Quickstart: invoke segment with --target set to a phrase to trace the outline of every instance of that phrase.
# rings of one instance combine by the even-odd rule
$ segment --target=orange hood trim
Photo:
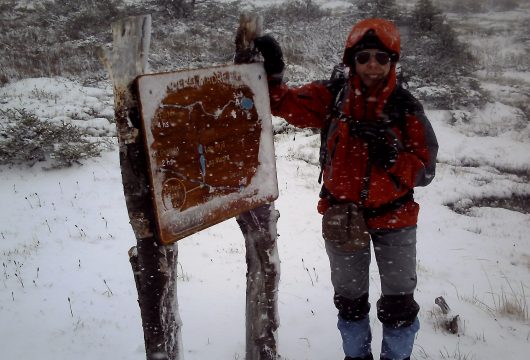
[[[344,64],[348,65],[350,57],[349,54],[352,48],[354,48],[368,31],[373,30],[375,34],[386,48],[399,56],[400,52],[400,36],[399,31],[395,24],[388,20],[377,18],[369,18],[361,21],[354,25],[346,41],[343,59]]]

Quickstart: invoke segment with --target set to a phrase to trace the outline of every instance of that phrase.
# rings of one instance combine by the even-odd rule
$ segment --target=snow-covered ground
[[[427,111],[440,141],[437,175],[430,187],[418,189],[416,195],[422,207],[419,226],[417,300],[421,306],[421,327],[412,359],[461,360],[527,359],[530,352],[530,321],[528,315],[530,272],[530,128],[527,116],[498,97],[496,101],[470,112]],[[137,296],[127,252],[135,242],[126,212],[116,147],[104,155],[68,169],[51,170],[19,167],[0,167],[0,257],[0,319],[1,359],[42,360],[145,359]],[[275,137],[280,196],[275,206],[282,213],[278,223],[281,276],[279,292],[279,351],[284,359],[297,360],[342,359],[342,354],[329,275],[329,266],[320,232],[321,217],[316,213],[319,137],[309,131],[287,132]],[[245,255],[244,240],[235,221],[230,220],[179,241],[178,294],[186,360],[244,359]],[[26,79],[0,88],[0,108],[23,107],[51,121],[68,121],[88,127],[98,135],[113,135],[112,100],[108,84],[87,88],[72,80],[60,79]],[[440,325],[442,316],[433,299],[442,295],[461,320],[459,334],[448,334]],[[375,302],[379,296],[378,273],[374,262],[371,272],[371,319],[374,331],[374,353],[378,353],[382,329],[375,316]],[[521,90],[491,78],[482,80],[493,94]],[[524,87],[530,83],[519,75]]]

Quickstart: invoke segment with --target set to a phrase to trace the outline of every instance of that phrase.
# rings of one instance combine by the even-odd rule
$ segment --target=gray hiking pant
[[[398,295],[413,294],[417,283],[416,270],[416,226],[397,230],[380,230],[370,231],[371,238],[380,275],[382,295]],[[352,300],[357,299],[369,292],[369,267],[371,260],[370,247],[353,252],[343,252],[326,241],[326,250],[330,261],[331,271],[331,278],[336,294]]]
[[[419,322],[417,318],[419,307],[413,296],[417,281],[416,274],[416,227],[390,231],[369,231],[379,271],[382,294],[377,303],[377,316],[383,324],[383,338],[381,348],[381,358],[397,360],[410,358],[416,333],[419,329]],[[325,241],[331,267],[331,279],[335,290],[334,303],[339,311],[338,326],[342,338],[345,355],[354,358],[367,357],[371,352],[371,332],[368,317],[370,306],[368,299],[369,283],[369,267],[371,259],[370,246],[360,250],[348,252],[339,250],[332,242]]]

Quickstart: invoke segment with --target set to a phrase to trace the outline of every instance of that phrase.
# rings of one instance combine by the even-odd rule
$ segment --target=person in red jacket
[[[419,306],[413,297],[416,284],[416,229],[419,206],[413,199],[413,187],[429,185],[434,176],[438,144],[434,133],[420,103],[396,81],[396,64],[400,55],[400,37],[397,27],[390,21],[383,19],[365,19],[354,25],[347,39],[343,59],[348,75],[325,81],[316,81],[297,88],[290,88],[282,82],[284,64],[281,47],[269,34],[254,40],[255,47],[261,52],[268,77],[272,113],[283,118],[295,126],[320,128],[322,132],[321,164],[323,184],[317,209],[323,215],[323,234],[331,268],[331,278],[335,293],[334,302],[338,310],[338,328],[342,337],[346,360],[373,359],[369,318],[369,286],[370,242],[372,242],[381,280],[381,295],[377,303],[377,315],[383,326],[383,338],[380,358],[387,360],[410,359],[415,336],[419,328],[418,314]]]

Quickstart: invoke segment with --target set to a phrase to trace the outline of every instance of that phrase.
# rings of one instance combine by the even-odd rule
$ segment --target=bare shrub
[[[123,5],[120,0],[109,1],[107,0],[91,0],[88,6],[82,6],[76,11],[68,17],[64,25],[65,34],[70,38],[75,40],[84,38],[98,34],[103,28],[110,28],[110,24],[120,15],[120,9]]]
[[[188,17],[192,14],[196,4],[196,0],[151,0],[150,2],[152,5],[168,12],[169,15],[180,18],[184,17]]]
[[[286,78],[291,84],[295,85],[309,81],[319,79],[328,78],[334,66],[342,61],[342,55],[346,38],[352,26],[359,18],[359,14],[354,12],[346,12],[330,15],[329,11],[320,8],[313,10],[296,10],[297,6],[304,6],[302,1],[291,5],[286,4],[287,8],[285,14],[280,6],[263,9],[263,15],[271,33],[280,42],[287,65]],[[310,7],[316,7],[313,3]]]
[[[290,23],[294,21],[312,21],[330,15],[330,11],[322,9],[318,4],[316,4],[311,0],[290,0],[285,3],[268,7],[264,9],[264,17],[266,22],[274,24],[276,22]]]
[[[243,1],[228,2],[181,0],[148,0],[127,5],[121,0],[61,0],[37,2],[34,10],[17,7],[15,0],[5,0],[0,6],[0,42],[7,49],[0,57],[0,84],[26,77],[76,76],[82,80],[104,78],[108,75],[96,55],[96,48],[111,41],[110,23],[117,18],[133,14],[153,13],[152,43],[149,58],[151,70],[155,72],[215,65],[232,62],[234,50],[234,33]],[[457,87],[442,96],[434,97],[433,101],[445,108],[480,104],[485,98],[478,87],[474,87],[471,79],[476,61],[458,41],[455,33],[439,11],[429,15],[425,10],[416,19],[432,19],[432,22],[414,27],[414,17],[391,1],[362,1],[368,11],[391,11],[391,18],[401,26],[403,47],[401,65],[405,81],[408,77],[413,87]],[[276,6],[268,6],[255,10],[263,15],[266,32],[272,33],[281,43],[288,67],[285,77],[294,85],[309,81],[328,77],[333,67],[342,60],[344,41],[352,26],[364,14],[353,6],[347,10],[331,15],[330,11],[323,9],[313,0],[292,0]],[[522,70],[527,63],[524,56],[514,59],[514,64]],[[176,10],[183,6],[192,9],[191,13],[181,17]],[[423,26],[432,30],[417,30]]]
[[[486,1],[482,0],[452,0],[447,2],[437,1],[441,5],[443,4],[446,9],[451,12],[462,13],[475,13],[486,12],[491,10],[498,11],[507,11],[516,9],[522,4],[524,0],[490,0]]]
[[[0,87],[4,87],[3,86],[9,83],[9,78],[4,74],[0,74]]]
[[[483,0],[452,0],[444,4],[448,11],[460,13],[475,13],[484,11],[485,8]]]
[[[494,9],[501,11],[506,11],[513,10],[519,7],[519,6],[522,2],[522,0],[494,0],[496,1],[491,1],[491,5],[492,5]]]
[[[369,18],[383,18],[395,20],[397,16],[399,9],[395,0],[361,0],[357,3],[357,7],[361,13],[362,17]]]
[[[3,5],[0,20],[0,41],[6,49],[0,58],[0,76],[9,80],[14,80],[27,77],[49,76],[62,75],[89,76],[103,72],[103,67],[95,55],[97,46],[110,41],[110,25],[117,17],[127,15],[128,8],[123,5],[122,0],[83,0],[74,2],[67,0],[48,1],[35,3],[35,8],[18,7],[13,4]]]

